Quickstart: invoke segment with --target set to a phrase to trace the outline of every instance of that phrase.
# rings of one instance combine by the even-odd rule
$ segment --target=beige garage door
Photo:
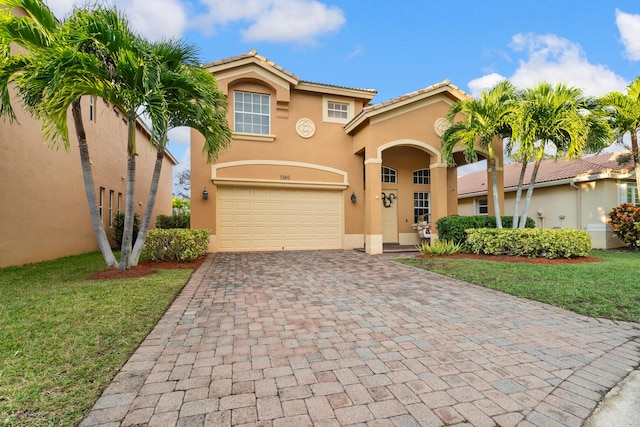
[[[338,249],[342,247],[343,200],[341,191],[327,190],[285,189],[234,187],[218,187],[217,192],[218,221],[217,226],[218,250],[223,251],[325,249]]]

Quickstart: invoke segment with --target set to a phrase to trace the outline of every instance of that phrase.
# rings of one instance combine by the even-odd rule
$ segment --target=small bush
[[[427,243],[429,242],[424,242],[417,246],[417,248],[421,254],[428,255],[448,255],[458,253],[462,251],[463,245],[451,241],[441,240],[436,240],[431,244]]]
[[[173,261],[188,262],[193,261],[206,253],[210,234],[210,230],[206,229],[157,229],[153,230],[149,230],[142,253],[142,258],[157,261]]]
[[[591,240],[589,234],[585,231],[570,229],[491,229],[485,228],[483,229],[468,229],[466,246],[474,253],[480,253],[494,255],[507,255],[533,257],[558,258],[568,258],[586,256],[591,249]]]
[[[114,239],[117,248],[121,248],[122,244],[122,240],[124,227],[124,223],[125,213],[116,213],[112,222],[112,225],[114,229]],[[133,238],[132,243],[134,245],[136,241],[140,226],[140,220],[138,214],[134,212]]]
[[[609,217],[612,231],[617,237],[630,246],[633,250],[638,251],[640,250],[640,207],[630,204],[621,204],[615,208],[609,213]]]
[[[467,240],[467,234],[465,230],[469,229],[486,228],[496,228],[496,218],[493,216],[460,216],[454,215],[441,218],[436,222],[438,233],[438,237],[443,240],[448,240],[462,244]],[[513,223],[513,217],[509,216],[501,217],[503,228],[511,228]],[[527,217],[525,228],[535,228],[535,223],[532,218]]]
[[[190,213],[175,213],[169,216],[167,215],[158,215],[156,218],[156,228],[165,229],[190,228]]]

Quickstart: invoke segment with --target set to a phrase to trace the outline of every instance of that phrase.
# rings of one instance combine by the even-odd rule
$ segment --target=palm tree
[[[637,77],[627,88],[627,93],[623,94],[619,92],[611,92],[603,97],[602,102],[610,108],[610,113],[612,117],[612,124],[617,141],[621,143],[624,136],[629,132],[631,139],[631,155],[633,159],[637,190],[640,191],[640,149],[638,145],[638,131],[640,128],[640,77]]]
[[[542,82],[531,88],[525,90],[519,103],[513,129],[513,139],[519,143],[519,156],[524,159],[534,159],[534,164],[518,228],[524,228],[528,210],[540,164],[546,154],[547,148],[552,151],[551,155],[556,158],[578,158],[586,152],[598,152],[608,144],[610,133],[603,110],[595,98],[586,97],[580,89],[560,83],[553,86],[546,82]],[[514,223],[518,215],[517,210],[514,214]],[[521,191],[522,178],[518,186]],[[527,164],[523,162],[523,172]]]
[[[456,166],[453,155],[454,147],[459,143],[463,145],[465,159],[469,164],[478,160],[476,151],[479,147],[488,153],[488,159],[491,170],[493,194],[493,201],[496,219],[497,227],[502,228],[501,216],[497,183],[496,162],[496,154],[494,148],[494,138],[506,139],[511,137],[511,119],[515,111],[514,107],[518,98],[518,92],[508,80],[504,80],[488,91],[483,91],[479,99],[469,99],[459,101],[451,106],[447,114],[447,120],[452,124],[443,134],[441,138],[443,155],[449,166]],[[454,121],[460,113],[463,117],[458,121]]]
[[[174,127],[185,126],[196,129],[204,136],[205,142],[204,151],[209,161],[213,160],[219,151],[228,145],[231,138],[231,132],[226,121],[227,101],[223,94],[219,91],[214,76],[199,66],[195,58],[194,48],[179,42],[161,42],[154,45],[153,49],[159,57],[163,58],[163,69],[160,77],[162,93],[167,104],[167,113],[168,125],[161,127],[165,133],[153,131],[157,152],[156,161],[145,211],[136,241],[130,256],[130,265],[137,265],[148,230],[155,201],[167,137],[167,130]]]
[[[5,7],[0,13],[0,35],[2,50],[0,69],[0,92],[1,100],[0,115],[15,119],[11,103],[11,98],[9,90],[11,83],[15,83],[27,109],[31,114],[40,118],[45,117],[41,104],[45,95],[43,86],[53,75],[37,69],[36,59],[46,57],[47,53],[54,50],[54,45],[60,46],[60,38],[63,24],[58,21],[47,6],[41,0],[4,0]],[[92,224],[99,248],[108,267],[114,267],[118,265],[112,251],[101,220],[95,189],[87,141],[83,123],[80,96],[71,102],[73,116],[79,148],[86,197],[88,202]],[[69,145],[65,116],[64,128],[59,133],[49,126],[46,135],[52,139],[54,146],[61,139],[67,152]],[[15,7],[23,8],[25,16],[16,17],[12,14]],[[11,52],[11,45],[19,46],[19,51]],[[29,85],[25,79],[32,78]],[[85,83],[90,83],[92,79],[86,79]],[[55,135],[64,136],[58,140]],[[37,75],[39,79],[32,79]]]

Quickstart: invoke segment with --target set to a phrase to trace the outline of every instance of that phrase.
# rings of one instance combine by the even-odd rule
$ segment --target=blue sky
[[[600,95],[613,90],[624,91],[627,84],[640,75],[640,2],[636,0],[500,0],[406,1],[370,0],[157,0],[118,0],[111,2],[123,10],[138,31],[152,40],[164,37],[182,37],[199,48],[203,63],[248,52],[252,49],[307,81],[378,90],[373,102],[381,102],[447,79],[474,97],[501,78],[509,78],[517,86],[528,87],[543,79],[553,82],[562,81],[582,88],[591,95]],[[181,129],[172,132],[169,149],[181,163],[175,172],[189,167],[188,132]],[[85,1],[65,0],[48,0],[48,4],[61,19],[68,14],[74,4],[83,5]]]

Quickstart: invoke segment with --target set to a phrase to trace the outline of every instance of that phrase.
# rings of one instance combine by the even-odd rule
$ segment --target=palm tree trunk
[[[89,207],[92,224],[99,248],[106,264],[108,268],[117,268],[117,261],[114,255],[102,224],[102,220],[97,202],[95,188],[90,159],[88,145],[86,139],[86,134],[83,123],[80,97],[72,103],[72,115],[79,145],[80,157],[86,196]]]
[[[534,189],[535,182],[539,167],[543,157],[544,153],[543,151],[536,159],[526,194],[526,198],[521,217],[519,227],[521,229],[525,228],[528,210]]]
[[[138,264],[139,258],[142,251],[151,219],[155,203],[164,156],[164,149],[167,140],[166,135],[158,145],[155,165],[144,215],[136,241],[130,256],[130,265],[135,266]]]
[[[490,162],[491,166],[492,187],[493,191],[494,213],[496,220],[496,226],[499,230],[503,228],[502,224],[500,207],[499,202],[499,197],[498,193],[497,180],[496,163],[495,158],[491,158]]]
[[[637,194],[640,198],[640,153],[638,145],[638,136],[637,131],[631,132],[631,140],[632,156],[634,163],[634,167],[636,183]],[[635,202],[637,203],[638,198]]]
[[[512,229],[515,229],[519,228],[519,208],[522,192],[524,178],[526,171],[527,164],[523,160],[522,164],[518,184],[516,193],[514,209],[513,218]]]
[[[135,114],[129,115],[128,122],[128,149],[127,172],[126,198],[125,207],[125,214],[121,252],[121,257],[119,265],[119,269],[126,270],[130,268],[129,256],[130,256],[132,249],[135,200],[136,158],[135,137],[136,127]]]

